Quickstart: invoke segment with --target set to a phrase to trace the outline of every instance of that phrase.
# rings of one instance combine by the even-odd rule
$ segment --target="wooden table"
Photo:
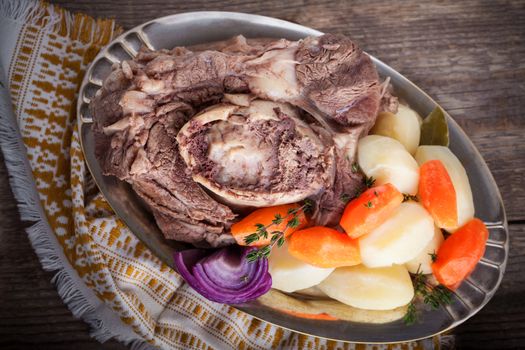
[[[220,10],[253,13],[277,17],[309,26],[327,32],[345,33],[351,36],[368,52],[378,57],[409,78],[438,101],[459,123],[479,149],[489,166],[503,195],[510,227],[511,243],[510,257],[505,278],[494,299],[478,314],[454,331],[459,348],[488,349],[525,348],[525,209],[525,43],[525,1],[442,1],[438,2],[406,1],[394,5],[389,1],[286,1],[201,1],[125,0],[114,1],[100,0],[51,0],[70,10],[83,12],[95,16],[113,17],[126,29],[153,18],[179,12],[199,10]],[[6,170],[2,159],[0,169],[0,348],[87,349],[123,349],[122,345],[112,341],[102,345],[89,337],[87,325],[73,317],[62,302],[50,281],[53,275],[42,270],[23,230],[7,180]]]

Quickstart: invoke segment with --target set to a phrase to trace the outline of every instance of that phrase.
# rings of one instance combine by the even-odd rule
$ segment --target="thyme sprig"
[[[284,231],[289,228],[297,228],[300,224],[299,215],[301,212],[306,213],[310,212],[313,206],[313,202],[307,199],[306,199],[299,208],[291,208],[284,217],[279,214],[275,215],[271,223],[267,225],[259,224],[261,223],[256,224],[256,231],[244,238],[245,243],[249,245],[261,239],[261,238],[266,239],[270,236],[270,243],[264,246],[258,248],[250,252],[246,257],[248,261],[253,262],[259,259],[266,258],[270,256],[272,248],[276,245],[280,248],[285,242]],[[286,225],[284,230],[270,230],[274,227],[281,224],[286,221]]]
[[[414,302],[410,302],[408,306],[407,311],[403,318],[403,320],[406,325],[410,325],[415,323],[417,320],[418,316],[416,307]]]
[[[417,195],[412,195],[403,193],[403,202],[405,202],[411,200],[417,202],[419,201],[419,197],[418,199]]]
[[[442,285],[437,285],[435,286],[428,282],[427,277],[423,274],[419,270],[413,278],[414,290],[414,297],[408,306],[407,312],[402,320],[408,325],[415,323],[418,319],[417,309],[415,305],[415,302],[418,297],[422,299],[424,303],[428,305],[433,309],[437,309],[442,306],[452,303],[452,294],[449,289],[448,289]]]
[[[377,180],[373,177],[371,176],[369,177],[365,177],[364,182],[366,187],[369,188],[373,187],[376,181]]]
[[[345,204],[349,202],[352,198],[349,194],[345,193],[343,193],[340,195],[340,199],[344,204],[345,202]]]

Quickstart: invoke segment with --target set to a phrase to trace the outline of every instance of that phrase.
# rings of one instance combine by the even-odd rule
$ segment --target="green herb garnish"
[[[420,145],[434,145],[449,146],[449,132],[446,117],[444,111],[437,105],[432,112],[423,120],[421,127],[421,132]]]
[[[451,292],[446,287],[439,285],[434,286],[427,281],[427,277],[421,273],[418,268],[418,272],[413,277],[414,293],[414,297],[408,306],[407,312],[402,320],[408,325],[415,323],[418,318],[415,302],[418,297],[422,299],[425,304],[430,305],[431,309],[436,309],[442,306],[450,304],[452,301]]]
[[[274,245],[281,247],[285,242],[284,232],[279,230],[274,230],[270,232],[269,231],[273,226],[278,225],[286,221],[286,228],[296,228],[300,225],[299,214],[300,212],[309,213],[312,209],[314,203],[310,200],[307,199],[303,201],[303,205],[298,208],[292,208],[288,210],[287,214],[284,218],[280,214],[276,214],[274,218],[270,224],[266,226],[260,223],[256,224],[256,230],[254,233],[250,234],[244,238],[244,242],[249,245],[257,241],[262,238],[266,239],[270,236],[270,244],[258,248],[250,252],[246,257],[248,261],[253,262],[262,258],[268,258]]]
[[[376,180],[375,178],[371,177],[365,177],[365,180],[364,181],[367,188],[371,188],[375,184]]]
[[[340,199],[344,204],[345,202],[345,204],[349,202],[351,198],[351,196],[345,193],[344,193],[340,195]]]
[[[403,202],[409,201],[410,200],[418,202],[419,200],[417,196],[418,195],[412,195],[403,193]]]
[[[417,312],[417,310],[415,305],[412,301],[411,303],[409,303],[406,314],[404,315],[403,320],[406,325],[410,325],[415,323],[416,322],[418,317]]]

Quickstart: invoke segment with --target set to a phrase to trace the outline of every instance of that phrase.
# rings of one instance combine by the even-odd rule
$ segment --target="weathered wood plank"
[[[511,225],[510,233],[511,243],[510,255],[505,275],[501,285],[493,299],[476,315],[454,331],[457,336],[458,343],[460,349],[466,348],[485,349],[522,348],[525,343],[525,305],[524,301],[525,295],[525,224]]]

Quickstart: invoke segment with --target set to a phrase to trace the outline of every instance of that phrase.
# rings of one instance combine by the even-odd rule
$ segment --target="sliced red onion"
[[[254,262],[250,262],[246,259],[246,255],[255,248],[236,245],[212,251],[201,249],[191,249],[174,253],[174,259],[175,265],[179,273],[192,288],[208,299],[217,302],[231,304],[236,304],[253,300],[264,294],[271,288],[272,282],[268,269],[268,260],[260,259]]]

